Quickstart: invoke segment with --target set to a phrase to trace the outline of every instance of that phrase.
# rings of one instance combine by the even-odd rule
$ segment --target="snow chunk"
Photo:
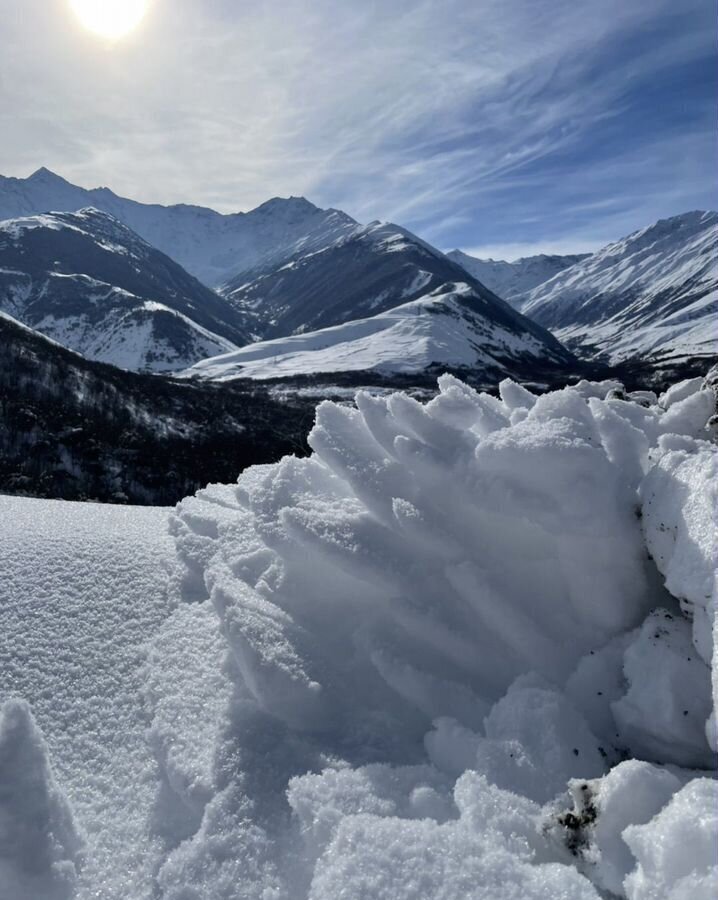
[[[539,842],[532,819],[539,810],[515,795],[493,787],[480,777],[469,773],[456,784],[455,801],[460,814],[458,821],[439,824],[429,819],[411,820],[362,813],[343,819],[328,849],[319,861],[309,893],[310,900],[334,900],[338,897],[354,900],[370,897],[391,897],[400,900],[490,900],[597,900],[598,895],[588,881],[572,868],[555,862],[538,861],[533,845]]]
[[[689,623],[660,608],[647,618],[635,640],[627,648],[624,659],[624,673],[629,686],[625,696],[611,704],[616,723],[622,739],[634,755],[658,762],[672,762],[686,767],[713,768],[715,761],[706,740],[704,728],[712,707],[710,670],[693,648]]]
[[[434,724],[434,730],[425,736],[425,743],[430,759],[440,770],[455,775],[472,768],[485,776],[491,783],[506,790],[513,791],[540,803],[548,801],[564,790],[569,779],[581,776],[589,778],[603,774],[606,767],[595,737],[588,728],[584,719],[563,694],[534,676],[523,676],[515,682],[504,697],[491,710],[485,721],[485,736],[472,732],[450,719],[439,719]]]
[[[5,896],[14,900],[70,900],[75,894],[78,870],[82,861],[82,843],[67,800],[56,784],[50,765],[46,745],[27,704],[20,700],[7,700],[0,710],[0,886]]]
[[[658,399],[660,406],[666,410],[670,409],[673,405],[682,401],[701,390],[703,383],[703,377],[697,377],[680,381],[668,388]]]
[[[718,782],[707,779],[695,779],[672,798],[671,802],[655,819],[644,825],[633,825],[625,829],[622,836],[638,861],[638,868],[625,879],[625,889],[628,900],[654,900],[659,897],[663,900],[712,900],[718,890],[718,863],[715,858],[718,844]]]
[[[644,532],[648,549],[665,580],[666,587],[681,603],[683,611],[694,621],[693,638],[697,649],[706,663],[710,664],[712,656],[712,628],[718,602],[718,575],[716,568],[718,557],[718,447],[705,443],[689,442],[684,449],[665,453],[647,476],[641,487]]]
[[[636,861],[622,835],[628,825],[640,825],[651,821],[683,785],[682,780],[666,769],[636,760],[628,760],[618,765],[604,778],[590,781],[575,780],[570,783],[570,793],[574,804],[573,811],[556,816],[554,831],[577,859],[580,868],[598,887],[619,896],[623,895],[623,880],[634,869]]]

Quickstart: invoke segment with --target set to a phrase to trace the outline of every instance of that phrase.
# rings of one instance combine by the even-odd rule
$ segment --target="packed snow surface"
[[[527,900],[597,900],[610,895],[635,900],[700,900],[716,895],[718,826],[713,689],[716,548],[713,494],[716,397],[710,380],[685,382],[663,395],[626,394],[616,382],[584,383],[539,397],[506,379],[498,397],[480,394],[447,374],[436,397],[424,404],[404,394],[358,395],[355,406],[323,402],[310,437],[313,456],[248,469],[234,485],[214,485],[183,501],[168,519],[175,550],[164,580],[165,512],[87,508],[3,499],[4,605],[11,629],[2,661],[12,674],[0,735],[0,760],[11,757],[10,780],[0,772],[0,822],[19,823],[19,839],[0,837],[0,864],[21,886],[19,900],[39,897],[32,878],[44,879],[42,897],[150,897],[168,900]],[[25,808],[8,782],[33,785],[33,801]]]
[[[67,900],[71,897],[126,900],[152,897],[151,874],[162,843],[150,826],[157,799],[158,769],[144,732],[148,724],[142,707],[144,643],[168,614],[166,563],[171,547],[167,534],[167,510],[39,500],[0,496],[0,823],[0,896],[5,900]]]

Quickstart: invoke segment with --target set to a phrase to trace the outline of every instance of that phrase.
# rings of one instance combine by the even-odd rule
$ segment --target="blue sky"
[[[398,221],[440,247],[508,258],[535,252],[573,252],[592,249],[657,219],[689,209],[718,206],[716,13],[713,0],[397,0],[287,0],[269,5],[237,0],[154,0],[140,29],[113,45],[81,30],[64,0],[0,0],[0,173],[25,176],[43,164],[83,186],[109,185],[119,193],[147,201],[200,203],[226,211],[249,209],[272,196],[304,195],[319,205],[340,207],[364,222],[377,218]]]

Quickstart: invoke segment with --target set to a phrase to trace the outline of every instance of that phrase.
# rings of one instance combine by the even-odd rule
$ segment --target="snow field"
[[[5,900],[95,900],[142,900],[153,896],[152,873],[164,845],[152,823],[159,772],[145,734],[149,721],[142,704],[144,645],[168,614],[167,563],[172,548],[166,526],[168,510],[1,497],[0,502],[0,857],[0,896]]]

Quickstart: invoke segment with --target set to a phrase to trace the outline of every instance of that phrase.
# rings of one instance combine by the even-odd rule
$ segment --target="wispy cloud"
[[[44,164],[83,184],[107,183],[120,192],[146,200],[203,203],[226,211],[249,208],[274,195],[305,194],[319,204],[339,206],[362,220],[391,217],[443,246],[581,246],[614,225],[644,225],[642,217],[707,203],[711,146],[706,125],[712,110],[705,82],[713,54],[712,13],[705,0],[685,0],[680,8],[667,0],[583,0],[364,0],[286,0],[281,4],[245,4],[230,0],[156,0],[142,30],[110,48],[76,28],[64,0],[0,0],[0,130],[0,172],[22,175]],[[666,108],[666,121],[642,107],[642,98]],[[655,196],[669,171],[668,191]],[[678,151],[687,154],[693,165],[682,166]],[[685,112],[676,126],[667,113]],[[675,94],[676,79],[686,95]]]

